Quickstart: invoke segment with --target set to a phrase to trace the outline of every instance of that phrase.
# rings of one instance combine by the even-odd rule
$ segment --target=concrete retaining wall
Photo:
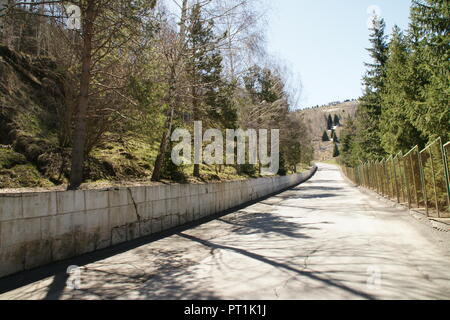
[[[0,194],[0,277],[79,255],[166,230],[246,203],[299,184],[310,178],[315,173],[316,167],[309,172],[281,177],[262,178],[228,182],[204,184],[177,184],[75,191],[6,194]]]

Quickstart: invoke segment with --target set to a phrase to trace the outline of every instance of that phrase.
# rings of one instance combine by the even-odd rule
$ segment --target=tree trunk
[[[85,14],[84,25],[84,33],[82,55],[82,68],[80,80],[80,93],[78,105],[78,109],[76,115],[76,121],[73,144],[70,182],[68,190],[77,190],[83,181],[83,171],[85,156],[85,150],[87,134],[87,113],[89,102],[89,92],[91,77],[92,55],[93,24],[94,26],[94,0],[89,0]]]
[[[175,109],[176,100],[174,97],[176,89],[175,89],[177,78],[177,71],[176,71],[184,44],[186,24],[187,13],[188,5],[188,0],[183,0],[181,16],[180,21],[180,41],[177,54],[179,55],[171,67],[171,74],[169,90],[168,95],[168,99],[170,108],[165,125],[166,129],[161,139],[159,151],[158,155],[155,161],[155,164],[151,179],[151,181],[159,181],[160,179],[162,166],[163,166],[167,149],[169,142],[169,138],[171,134]]]
[[[166,121],[166,129],[163,134],[161,141],[158,155],[155,162],[155,166],[152,175],[151,181],[158,181],[160,180],[161,170],[164,163],[166,153],[168,144],[169,144],[169,138],[172,130],[172,126],[174,114],[174,108],[172,104],[170,108],[169,114]]]
[[[192,87],[192,97],[193,109],[194,121],[198,121],[199,120],[198,113],[199,112],[198,108],[198,104],[196,92],[195,87],[195,82],[194,80]],[[199,178],[200,176],[200,164],[195,164],[194,162],[193,176]],[[195,79],[195,75],[193,75],[193,79]]]
[[[199,164],[194,164],[193,176],[196,177],[198,177],[199,179],[200,175],[200,168]]]

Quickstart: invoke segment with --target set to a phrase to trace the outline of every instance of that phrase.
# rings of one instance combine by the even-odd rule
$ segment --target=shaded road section
[[[169,236],[81,266],[80,290],[71,290],[66,285],[69,276],[62,272],[0,295],[1,299],[266,299],[450,299],[450,239],[448,233],[439,232],[409,216],[405,211],[396,209],[351,185],[343,178],[338,168],[327,164],[319,164],[319,170],[310,181],[283,193],[196,227],[177,232]]]

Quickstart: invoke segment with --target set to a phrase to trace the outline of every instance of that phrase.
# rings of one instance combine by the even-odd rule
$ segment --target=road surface
[[[79,290],[70,289],[66,283],[77,285],[73,277],[61,272],[0,295],[1,299],[272,299],[450,299],[450,265],[449,234],[439,232],[416,220],[404,211],[394,208],[346,182],[337,167],[319,163],[319,171],[310,181],[293,189],[217,219],[195,227],[180,230],[166,237],[80,266]]]

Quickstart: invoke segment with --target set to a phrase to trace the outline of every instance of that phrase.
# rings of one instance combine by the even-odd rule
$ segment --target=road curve
[[[1,299],[266,299],[450,299],[450,265],[449,234],[436,231],[411,217],[404,211],[396,209],[347,183],[336,166],[319,163],[319,170],[310,181],[295,188],[220,218],[138,247],[82,266],[79,291],[66,287],[67,275],[61,272],[52,276],[0,295]]]

